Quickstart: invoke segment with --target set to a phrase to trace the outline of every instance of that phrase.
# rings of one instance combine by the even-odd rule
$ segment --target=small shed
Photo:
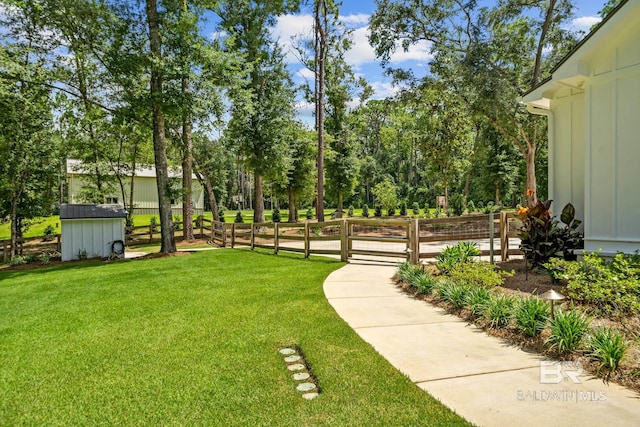
[[[101,257],[109,257],[112,253],[115,241],[118,250],[123,252],[125,235],[124,224],[127,213],[122,206],[113,204],[96,205],[92,204],[61,204],[60,209],[61,231],[61,255],[62,261],[84,258]]]

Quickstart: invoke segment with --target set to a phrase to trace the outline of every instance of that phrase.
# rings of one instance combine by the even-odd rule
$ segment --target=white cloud
[[[427,61],[433,58],[433,56],[430,52],[431,43],[426,41],[421,41],[409,47],[407,51],[404,50],[402,46],[402,41],[398,41],[396,44],[396,51],[391,55],[390,60],[391,63],[397,63],[410,60],[421,61]]]
[[[305,67],[300,69],[296,72],[296,75],[298,75],[307,80],[313,80],[315,79],[315,75],[314,71],[313,71],[308,68]]]
[[[367,24],[369,20],[370,15],[361,13],[359,14],[352,14],[338,17],[345,25],[349,25],[358,26]]]
[[[298,53],[295,47],[295,43],[294,39],[299,39],[303,38],[310,39],[313,35],[313,17],[309,14],[304,14],[300,15],[286,15],[278,17],[276,25],[271,31],[274,38],[278,40],[285,54],[285,61],[288,63],[299,63]]]
[[[368,27],[362,27],[353,31],[352,38],[353,43],[351,48],[345,56],[347,63],[355,67],[357,67],[365,63],[374,62],[376,59],[374,49],[370,45],[368,39],[369,31]]]
[[[384,82],[378,81],[376,82],[371,82],[369,83],[372,87],[374,91],[373,99],[382,99],[393,96],[399,92],[401,88],[397,85],[393,85],[393,84],[389,82]]]
[[[574,30],[589,32],[592,26],[600,22],[603,18],[596,16],[582,16],[584,17],[579,17],[572,20],[572,26]]]

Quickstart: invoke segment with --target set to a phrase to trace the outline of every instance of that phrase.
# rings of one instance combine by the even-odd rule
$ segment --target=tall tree
[[[160,28],[160,19],[156,0],[146,0],[146,9],[147,23],[149,30],[149,45],[151,61],[150,86],[150,92],[153,121],[153,139],[159,212],[161,227],[161,252],[166,253],[176,252],[176,248],[169,192],[170,188],[167,161],[167,144],[165,134],[164,95],[163,94],[163,71],[162,64],[163,58]]]
[[[281,50],[272,39],[268,27],[274,24],[276,16],[297,10],[299,1],[244,0],[242,1],[222,4],[216,9],[221,21],[219,26],[230,36],[233,51],[242,55],[247,63],[246,79],[244,89],[250,93],[250,99],[235,100],[231,109],[232,115],[228,130],[230,137],[235,141],[244,160],[253,173],[254,179],[254,223],[264,222],[264,178],[275,179],[285,174],[289,167],[287,133],[290,128],[289,124],[294,115],[294,96],[289,74],[285,67]]]
[[[540,148],[546,141],[544,134],[545,123],[539,118],[526,113],[516,99],[547,75],[549,69],[572,45],[575,40],[563,25],[571,16],[572,6],[568,0],[536,0],[529,2],[502,0],[492,9],[482,8],[475,2],[451,2],[440,0],[417,2],[409,0],[377,0],[377,12],[372,16],[370,40],[381,57],[386,61],[400,43],[404,48],[416,42],[430,42],[435,58],[431,65],[431,71],[449,82],[471,108],[473,113],[483,117],[516,146],[527,162],[526,187],[535,191],[537,186],[535,164],[536,156]],[[529,194],[529,202],[534,203],[536,192]]]

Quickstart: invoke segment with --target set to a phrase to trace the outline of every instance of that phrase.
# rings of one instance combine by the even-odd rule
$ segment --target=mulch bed
[[[497,337],[514,346],[518,347],[527,352],[539,354],[551,359],[571,361],[579,361],[587,372],[606,381],[610,381],[640,392],[640,316],[627,316],[623,318],[602,318],[592,317],[591,326],[606,325],[624,332],[632,344],[628,347],[627,352],[618,369],[614,373],[604,369],[599,370],[599,364],[590,359],[582,353],[577,352],[567,355],[560,355],[548,348],[546,341],[550,333],[546,329],[540,336],[532,338],[526,337],[514,328],[497,329],[489,328],[482,319],[473,315],[466,309],[460,310],[454,309],[450,304],[440,301],[437,296],[432,295],[426,296],[417,294],[414,288],[402,282],[398,282],[398,286],[405,292],[417,298],[442,308],[455,315],[483,329],[488,335]],[[514,275],[506,278],[504,285],[500,287],[501,291],[507,294],[517,296],[536,295],[541,294],[551,289],[566,295],[566,291],[562,285],[553,283],[549,275],[525,270],[525,265],[523,259],[517,259],[498,264],[499,269],[507,271],[514,271]],[[575,303],[574,306],[583,310],[588,313],[594,311],[589,307]],[[569,307],[572,302],[565,302],[564,306]]]

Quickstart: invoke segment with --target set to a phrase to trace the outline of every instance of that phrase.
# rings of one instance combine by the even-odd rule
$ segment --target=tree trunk
[[[324,95],[327,41],[326,39],[327,33],[326,5],[324,0],[316,0],[315,9],[315,98],[316,126],[318,147],[317,164],[318,171],[317,175],[317,195],[316,214],[318,222],[324,222]]]
[[[263,183],[263,176],[257,173],[254,173],[254,214],[253,223],[261,223],[265,222],[264,213],[264,206]]]
[[[198,166],[199,164],[196,157],[194,159],[195,163],[198,170],[194,170],[199,181],[205,188],[208,194],[210,207],[213,218],[216,221],[220,221],[219,209],[217,203],[217,201],[209,175]]]
[[[295,204],[295,195],[292,189],[290,188],[289,187],[288,194],[288,202],[289,218],[288,222],[293,223],[297,222],[297,210]]]
[[[192,173],[193,167],[192,154],[193,148],[191,119],[188,114],[184,114],[183,119],[182,133],[183,145],[182,178],[183,186],[183,224],[184,222],[183,235],[185,240],[194,240],[193,221],[192,179]],[[185,95],[190,93],[190,87],[188,79],[182,78],[182,91]]]
[[[10,259],[16,255],[17,247],[18,230],[19,226],[18,225],[17,210],[18,200],[14,199],[11,203],[11,219],[10,217],[11,222],[10,239],[11,239],[10,244]]]
[[[342,213],[343,211],[343,194],[342,190],[338,190],[338,202],[337,211]]]
[[[150,90],[152,110],[154,156],[155,162],[160,221],[161,227],[161,253],[172,253],[176,250],[169,193],[169,183],[166,150],[167,146],[165,136],[165,120],[163,108],[163,85],[161,68],[162,52],[159,16],[158,16],[156,0],[146,0],[146,11],[149,29],[150,49],[152,58],[151,65]]]
[[[134,188],[135,176],[137,164],[136,165],[137,151],[138,146],[136,142],[134,148],[131,165],[132,170],[131,172],[130,183],[129,192],[130,190],[129,197],[129,210],[128,215],[131,222],[133,221],[134,203]]]
[[[528,201],[529,206],[534,206],[538,202],[537,195],[536,172],[535,163],[536,149],[530,145],[529,146],[525,156],[526,160],[526,181],[527,191],[526,193]]]

